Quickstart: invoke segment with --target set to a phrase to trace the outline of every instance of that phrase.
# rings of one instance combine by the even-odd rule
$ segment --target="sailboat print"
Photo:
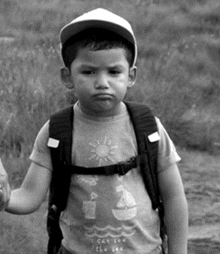
[[[117,204],[117,208],[116,209],[112,209],[113,214],[117,220],[123,221],[132,219],[133,218],[136,216],[137,212],[136,202],[134,198],[131,193],[126,190],[122,185],[121,185],[117,187],[116,191],[118,192],[122,192],[121,198]]]

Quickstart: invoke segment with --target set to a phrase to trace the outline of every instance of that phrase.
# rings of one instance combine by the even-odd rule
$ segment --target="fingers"
[[[10,187],[8,181],[8,177],[7,173],[4,168],[2,162],[0,158],[0,211],[3,211],[7,206],[9,202],[10,198]]]
[[[7,185],[8,181],[8,177],[7,172],[6,172],[2,163],[1,158],[0,161],[0,194],[4,192],[5,188]]]
[[[3,176],[7,175],[7,172],[6,172],[2,163],[1,157],[0,159],[0,177],[5,177]]]

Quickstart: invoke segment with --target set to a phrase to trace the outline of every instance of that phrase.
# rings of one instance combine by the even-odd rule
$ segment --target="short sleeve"
[[[49,137],[49,121],[47,121],[41,129],[38,134],[36,138],[32,152],[29,158],[30,158],[31,161],[36,163],[39,164],[39,165],[49,169],[50,170],[52,170],[52,165],[50,151],[49,147],[47,145]]]
[[[157,125],[158,127],[158,131],[160,138],[159,142],[158,155],[158,172],[166,170],[169,166],[175,163],[178,163],[181,159],[177,152],[175,147],[167,132],[158,118],[156,118]]]

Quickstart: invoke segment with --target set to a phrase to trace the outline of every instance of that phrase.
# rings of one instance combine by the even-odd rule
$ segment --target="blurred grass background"
[[[28,157],[31,151],[35,137],[41,127],[49,117],[51,113],[73,102],[73,94],[63,88],[58,72],[62,64],[60,59],[58,34],[63,25],[85,12],[95,8],[102,7],[114,12],[126,18],[132,25],[137,38],[138,46],[138,78],[137,83],[127,95],[127,99],[144,102],[151,106],[155,114],[159,117],[177,146],[186,149],[209,152],[217,156],[220,145],[220,0],[72,0],[0,0],[0,7],[0,148],[0,153],[6,167],[9,171],[10,182],[14,188],[19,186],[25,174],[29,164]],[[33,253],[29,250],[21,253]],[[21,236],[27,234],[21,231]]]

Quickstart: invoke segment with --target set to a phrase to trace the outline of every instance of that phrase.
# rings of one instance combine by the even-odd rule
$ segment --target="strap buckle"
[[[113,165],[115,166],[110,166],[106,167],[106,175],[108,175],[117,174],[121,176],[124,175],[133,168],[135,168],[137,165],[137,157],[132,157],[131,159],[125,162],[121,162],[117,164]]]
[[[120,164],[116,164],[115,173],[121,176],[124,175],[129,171],[127,165],[124,163],[118,163]]]

